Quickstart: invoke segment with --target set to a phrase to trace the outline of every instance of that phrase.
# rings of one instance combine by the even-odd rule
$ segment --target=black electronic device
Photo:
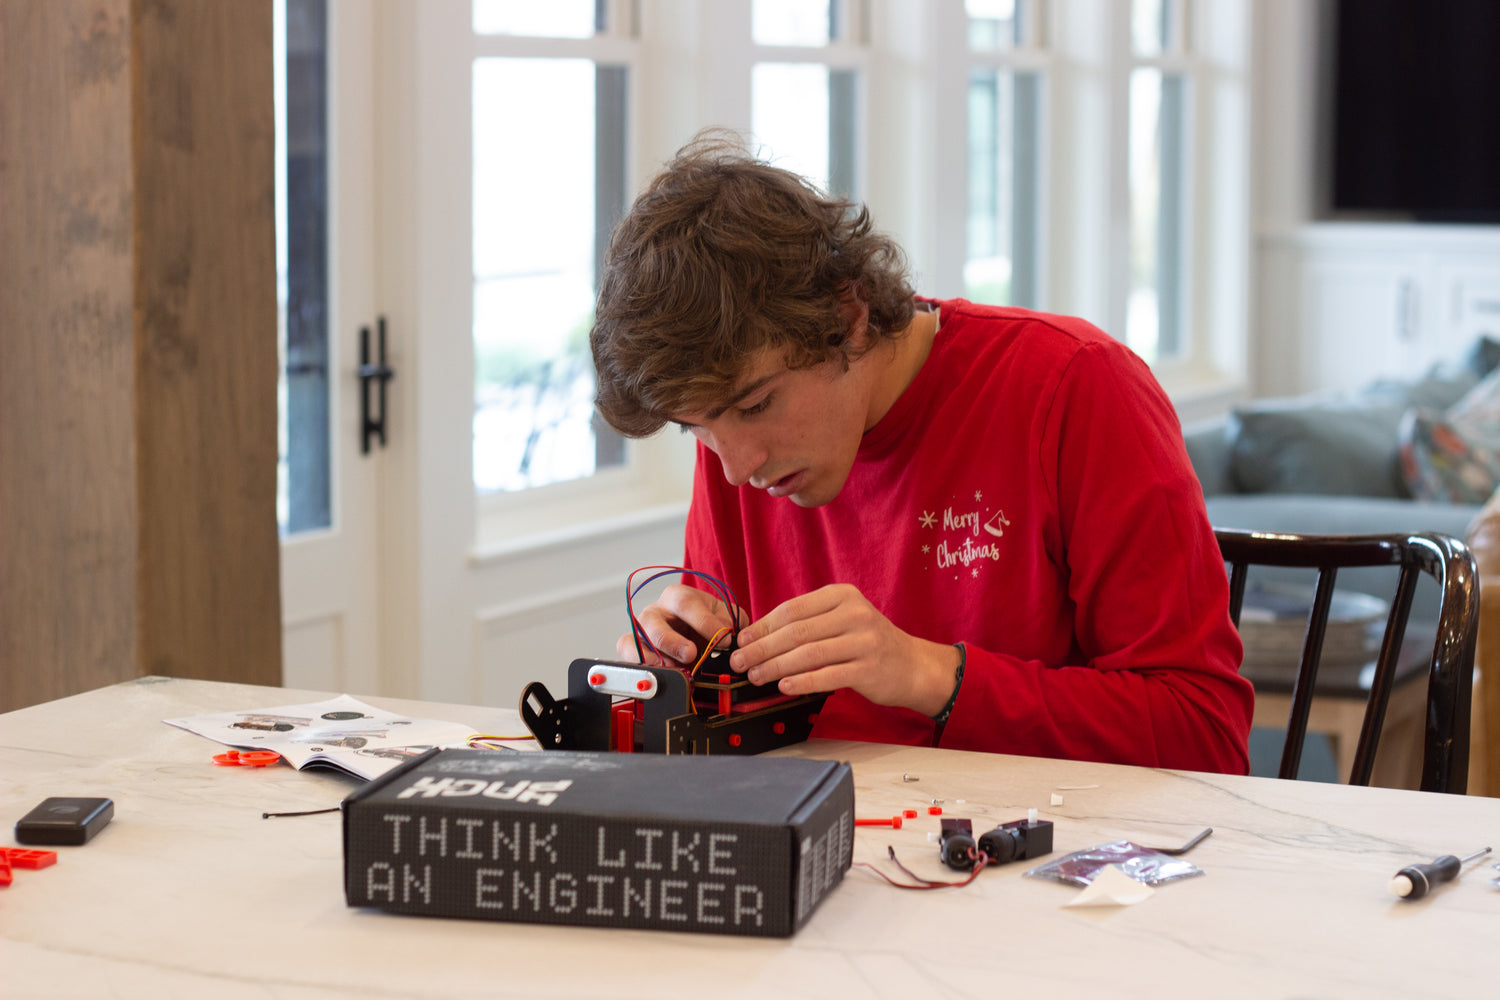
[[[978,860],[975,841],[972,835],[972,823],[969,819],[946,818],[941,820],[939,855],[944,864],[953,869],[964,871],[972,870]]]
[[[50,797],[45,799],[19,820],[15,826],[15,839],[23,844],[64,845],[80,845],[86,843],[108,824],[113,816],[114,806],[110,798]]]
[[[1028,860],[1050,853],[1053,848],[1053,825],[1050,821],[1028,818],[1003,824],[978,838],[978,849],[987,857],[987,864],[999,864],[1017,860]]]
[[[939,855],[944,864],[951,868],[962,871],[972,870],[982,857],[986,866],[1034,858],[1050,853],[1053,848],[1053,823],[1030,816],[1024,819],[1002,824],[977,838],[973,836],[971,819],[945,818],[941,822]]]
[[[691,673],[677,668],[583,658],[572,661],[568,671],[568,696],[562,700],[555,699],[542,682],[532,682],[523,691],[519,710],[524,722],[543,749],[689,754],[755,754],[808,739],[827,694],[792,696],[781,695],[774,684],[756,685],[728,669],[727,650],[715,650]]]

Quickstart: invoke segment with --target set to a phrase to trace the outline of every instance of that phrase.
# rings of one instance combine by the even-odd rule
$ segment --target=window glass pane
[[[475,372],[474,473],[477,491],[517,490],[589,476],[602,467],[623,462],[621,442],[611,431],[596,434],[592,403],[594,380],[587,339],[592,320],[595,273],[605,237],[623,207],[624,70],[583,59],[475,59],[473,70],[473,223]],[[543,92],[550,96],[545,102],[526,99]]]
[[[1131,23],[1131,32],[1133,49],[1137,55],[1149,57],[1162,54],[1168,48],[1168,0],[1132,0]]]
[[[1130,90],[1130,285],[1126,324],[1127,343],[1150,363],[1181,353],[1181,309],[1186,280],[1183,247],[1185,192],[1183,183],[1184,129],[1184,80],[1178,76],[1143,67],[1132,72]]]
[[[278,387],[279,437],[277,512],[280,531],[284,535],[331,526],[329,393],[326,42],[325,0],[282,0],[275,5],[276,71],[276,202],[278,322],[281,369]]]
[[[754,0],[752,11],[752,39],[757,45],[826,46],[836,36],[834,20],[837,0]]]
[[[965,7],[969,20],[969,44],[974,51],[988,51],[1010,49],[1019,45],[1022,39],[1022,26],[1020,6],[1016,0],[965,0]]]
[[[525,36],[571,38],[589,38],[604,29],[604,4],[598,0],[473,0],[473,29],[476,34],[501,34]]]
[[[1036,74],[1020,74],[978,69],[971,74],[968,99],[969,133],[967,248],[964,277],[965,296],[977,302],[1034,307],[1040,305],[1037,275],[1039,201],[1038,144],[1040,83]]]
[[[761,63],[752,69],[752,129],[755,139],[763,146],[761,153],[778,165],[801,175],[826,191],[830,182],[830,69],[822,64]]]

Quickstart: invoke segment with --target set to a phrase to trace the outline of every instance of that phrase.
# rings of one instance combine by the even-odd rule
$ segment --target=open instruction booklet
[[[465,724],[408,717],[371,706],[345,694],[322,702],[163,720],[169,724],[237,749],[274,750],[298,770],[311,766],[324,766],[342,770],[362,779],[372,779],[436,746],[462,746],[477,731]]]

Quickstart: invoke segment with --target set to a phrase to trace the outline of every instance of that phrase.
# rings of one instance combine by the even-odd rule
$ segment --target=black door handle
[[[356,373],[361,385],[361,449],[363,454],[369,454],[372,435],[378,437],[381,448],[387,445],[387,402],[386,383],[395,376],[394,370],[386,364],[386,322],[384,316],[377,320],[378,355],[374,364],[370,358],[370,330],[368,325],[360,329],[360,364]],[[372,413],[371,400],[372,382],[376,383],[378,410]]]

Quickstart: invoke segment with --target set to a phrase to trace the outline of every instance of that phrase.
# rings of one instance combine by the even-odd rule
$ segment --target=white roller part
[[[654,697],[659,689],[654,675],[644,670],[600,663],[596,663],[588,669],[588,682],[592,689],[603,694],[640,699],[649,699]]]

